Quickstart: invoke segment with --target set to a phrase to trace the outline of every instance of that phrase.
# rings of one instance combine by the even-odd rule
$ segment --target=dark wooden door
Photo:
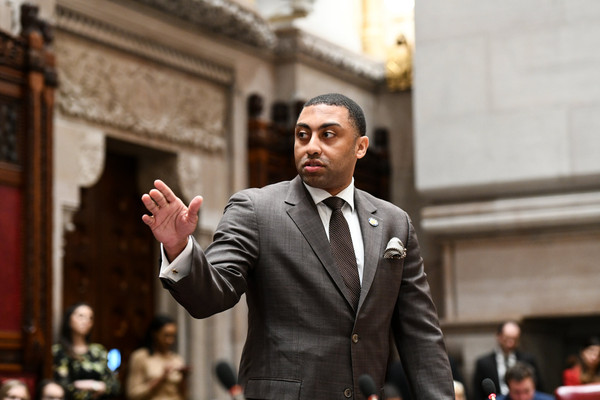
[[[122,353],[125,363],[131,351],[139,345],[154,311],[154,286],[158,273],[157,258],[155,254],[155,240],[141,219],[144,209],[136,183],[137,161],[134,157],[108,153],[103,174],[96,186],[81,191],[81,207],[74,217],[74,230],[66,235],[63,299],[65,308],[81,300],[89,303],[95,311],[95,322],[91,339],[109,348],[118,348]]]

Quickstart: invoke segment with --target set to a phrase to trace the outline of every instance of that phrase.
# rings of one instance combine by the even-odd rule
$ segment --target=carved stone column
[[[53,251],[53,277],[54,287],[53,310],[58,311],[62,309],[62,278],[63,274],[62,265],[64,241],[63,233],[74,229],[72,222],[73,215],[80,207],[80,188],[94,186],[100,177],[104,168],[106,140],[105,134],[100,130],[84,124],[71,122],[58,118],[56,123],[54,167],[55,173],[54,198],[54,213],[55,217]],[[59,326],[60,322],[61,312],[54,312],[53,326]]]

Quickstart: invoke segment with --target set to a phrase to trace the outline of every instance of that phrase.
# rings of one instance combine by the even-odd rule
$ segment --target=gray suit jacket
[[[355,203],[362,231],[365,252],[362,290],[357,314],[352,308],[341,276],[335,266],[325,231],[315,206],[300,178],[257,189],[247,189],[232,196],[216,231],[213,242],[204,253],[198,244],[194,243],[192,272],[176,283],[166,280],[162,282],[193,317],[204,318],[234,306],[245,292],[249,309],[247,338],[240,366],[240,380],[248,399],[331,399],[363,398],[358,386],[358,377],[363,374],[371,375],[379,389],[384,386],[390,350],[390,330],[393,335],[416,399],[453,399],[452,377],[435,309],[431,299],[416,236],[407,214],[397,207],[359,190],[355,191]],[[386,243],[393,237],[398,237],[407,248],[406,259],[383,259]]]

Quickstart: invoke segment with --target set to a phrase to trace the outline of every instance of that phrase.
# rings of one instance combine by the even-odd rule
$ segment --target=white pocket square
[[[406,257],[406,249],[401,241],[396,237],[392,237],[387,244],[386,248],[383,255],[385,259],[401,259]]]

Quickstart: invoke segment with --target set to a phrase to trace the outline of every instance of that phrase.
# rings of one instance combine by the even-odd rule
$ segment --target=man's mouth
[[[316,159],[312,159],[304,162],[303,166],[305,171],[310,173],[312,172],[316,172],[325,167],[325,166],[322,161]]]

